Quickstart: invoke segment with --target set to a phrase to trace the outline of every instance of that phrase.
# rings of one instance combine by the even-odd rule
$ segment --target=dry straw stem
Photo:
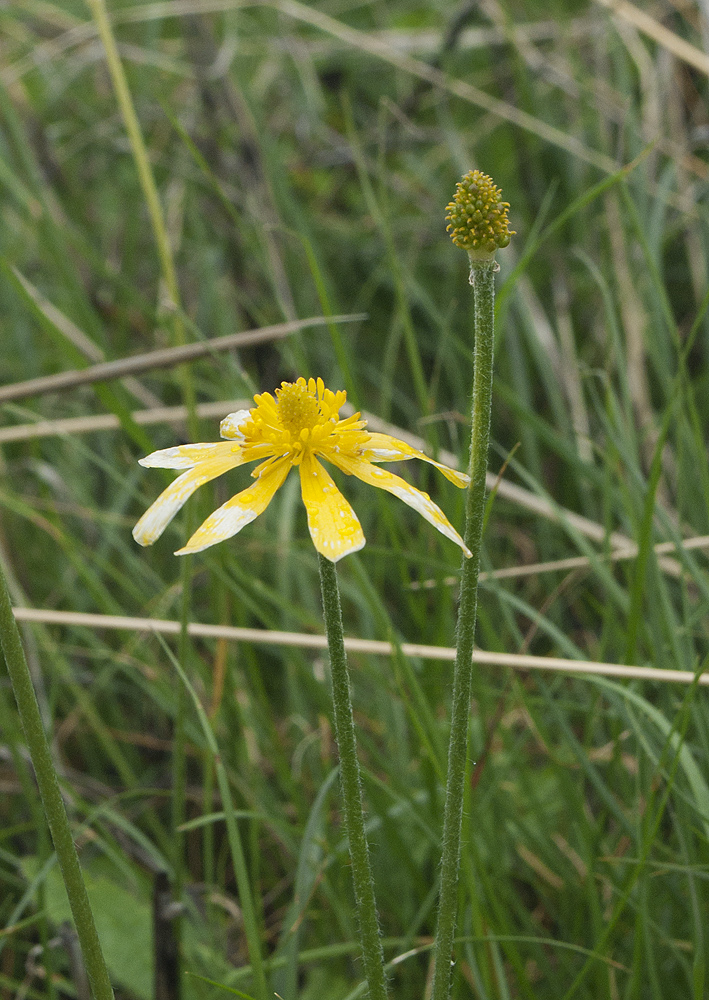
[[[14,383],[0,388],[0,403],[98,382],[103,382],[160,368],[168,368],[215,353],[283,338],[306,327],[326,324],[359,321],[366,319],[366,314],[349,314],[332,317],[315,317],[283,323],[203,341],[184,344],[98,364],[79,370],[71,370],[18,383]]]
[[[587,556],[579,556],[544,562],[505,567],[489,572],[480,572],[480,581],[492,579],[516,579],[548,572],[567,572],[591,567],[593,561]],[[630,560],[638,555],[638,546],[632,542],[631,548],[618,549],[610,553],[602,553],[597,556],[598,561],[614,562]],[[709,536],[698,536],[681,540],[681,549],[689,551],[694,550],[709,549]],[[680,543],[670,542],[656,543],[652,548],[656,556],[677,552],[680,548]],[[420,582],[414,582],[410,585],[412,590],[431,589],[439,585],[439,581],[431,579]],[[445,585],[453,586],[459,583],[459,576],[449,576],[442,581]]]
[[[60,332],[68,341],[92,362],[105,362],[105,354],[83,330],[82,330],[60,310],[14,266],[10,268],[15,278],[38,310],[56,330]],[[157,407],[161,401],[135,378],[129,377],[123,380],[124,387],[144,406]]]
[[[644,34],[651,38],[677,58],[709,76],[709,56],[667,28],[652,17],[626,0],[595,0],[599,4],[608,9],[616,16],[631,24]]]
[[[0,429],[0,444],[15,441],[31,440],[48,437],[92,433],[99,431],[118,430],[122,427],[117,415],[110,413],[90,414],[82,417],[64,418],[52,420],[39,420],[33,423],[21,424]],[[179,426],[184,425],[188,417],[188,411],[184,405],[166,407],[158,407],[131,412],[131,418],[136,424],[145,426],[163,423]],[[197,404],[196,413],[199,418],[222,418],[225,414],[244,408],[249,408],[254,402],[250,398]]]
[[[474,662],[481,665],[512,668],[519,671],[542,670],[574,675],[591,675],[687,684],[694,683],[695,675],[691,672],[632,665],[628,666],[608,663],[476,650],[473,655]],[[181,625],[179,621],[83,613],[18,607],[13,610],[17,621],[96,629],[111,629],[179,636]],[[327,650],[327,637],[313,634],[265,630],[190,622],[187,633],[194,638],[205,638],[264,645],[321,650]],[[404,643],[395,648],[390,642],[345,637],[345,647],[348,653],[389,656],[400,650],[404,655],[428,660],[455,661],[456,648]],[[709,686],[709,672],[699,675],[699,684]]]

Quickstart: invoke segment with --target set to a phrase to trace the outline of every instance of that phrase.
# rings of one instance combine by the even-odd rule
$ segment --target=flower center
[[[282,383],[281,388],[276,390],[278,413],[283,426],[290,432],[294,441],[299,439],[303,430],[311,431],[318,423],[324,423],[315,391],[311,392],[304,381],[293,383]]]
[[[256,406],[242,419],[240,414],[233,415],[234,421],[225,424],[226,437],[236,437],[235,428],[240,436],[239,445],[244,462],[265,458],[265,462],[251,474],[258,478],[264,468],[275,460],[287,458],[293,466],[299,466],[307,454],[320,454],[327,459],[329,452],[358,455],[370,436],[362,430],[366,424],[357,413],[343,420],[339,420],[339,411],[346,401],[345,391],[333,392],[325,387],[321,378],[306,380],[302,377],[293,383],[284,382],[275,391],[276,399],[268,393],[254,395]]]

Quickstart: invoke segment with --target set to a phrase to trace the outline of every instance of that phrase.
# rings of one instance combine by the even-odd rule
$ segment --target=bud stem
[[[454,941],[457,913],[457,888],[460,860],[462,816],[469,737],[469,724],[473,671],[473,652],[477,605],[477,596],[485,503],[485,482],[490,431],[493,375],[494,321],[494,276],[497,266],[494,260],[471,262],[470,282],[473,287],[475,334],[472,427],[469,466],[470,483],[466,499],[465,543],[473,554],[471,558],[463,559],[457,630],[457,649],[454,673],[442,850],[440,896],[434,957],[435,967],[431,1000],[448,1000],[451,988]]]

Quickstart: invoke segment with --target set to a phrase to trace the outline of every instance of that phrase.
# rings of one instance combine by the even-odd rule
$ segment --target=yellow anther
[[[300,438],[304,440],[308,437],[303,438],[303,430],[308,431],[323,420],[315,393],[316,386],[314,379],[309,380],[312,385],[305,383],[305,379],[300,379],[295,383],[282,383],[281,389],[276,389],[278,411],[282,425],[296,439]]]

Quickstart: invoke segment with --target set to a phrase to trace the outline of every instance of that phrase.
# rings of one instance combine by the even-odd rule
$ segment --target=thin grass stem
[[[185,329],[180,310],[180,298],[177,274],[163,211],[142,133],[104,0],[87,0],[106,54],[106,59],[116,97],[128,136],[140,183],[147,206],[154,237],[157,246],[163,280],[168,295],[174,341],[177,346],[185,344]],[[197,439],[196,397],[190,369],[186,364],[178,369],[184,401],[188,411],[188,424],[191,437]]]
[[[237,885],[245,935],[257,1000],[270,1000],[272,993],[269,989],[261,949],[261,941],[254,900],[241,837],[227,773],[223,763],[214,732],[206,713],[183,667],[162,637],[157,636],[163,648],[179,675],[194,705],[210,752],[213,758],[227,832],[227,836]]]

